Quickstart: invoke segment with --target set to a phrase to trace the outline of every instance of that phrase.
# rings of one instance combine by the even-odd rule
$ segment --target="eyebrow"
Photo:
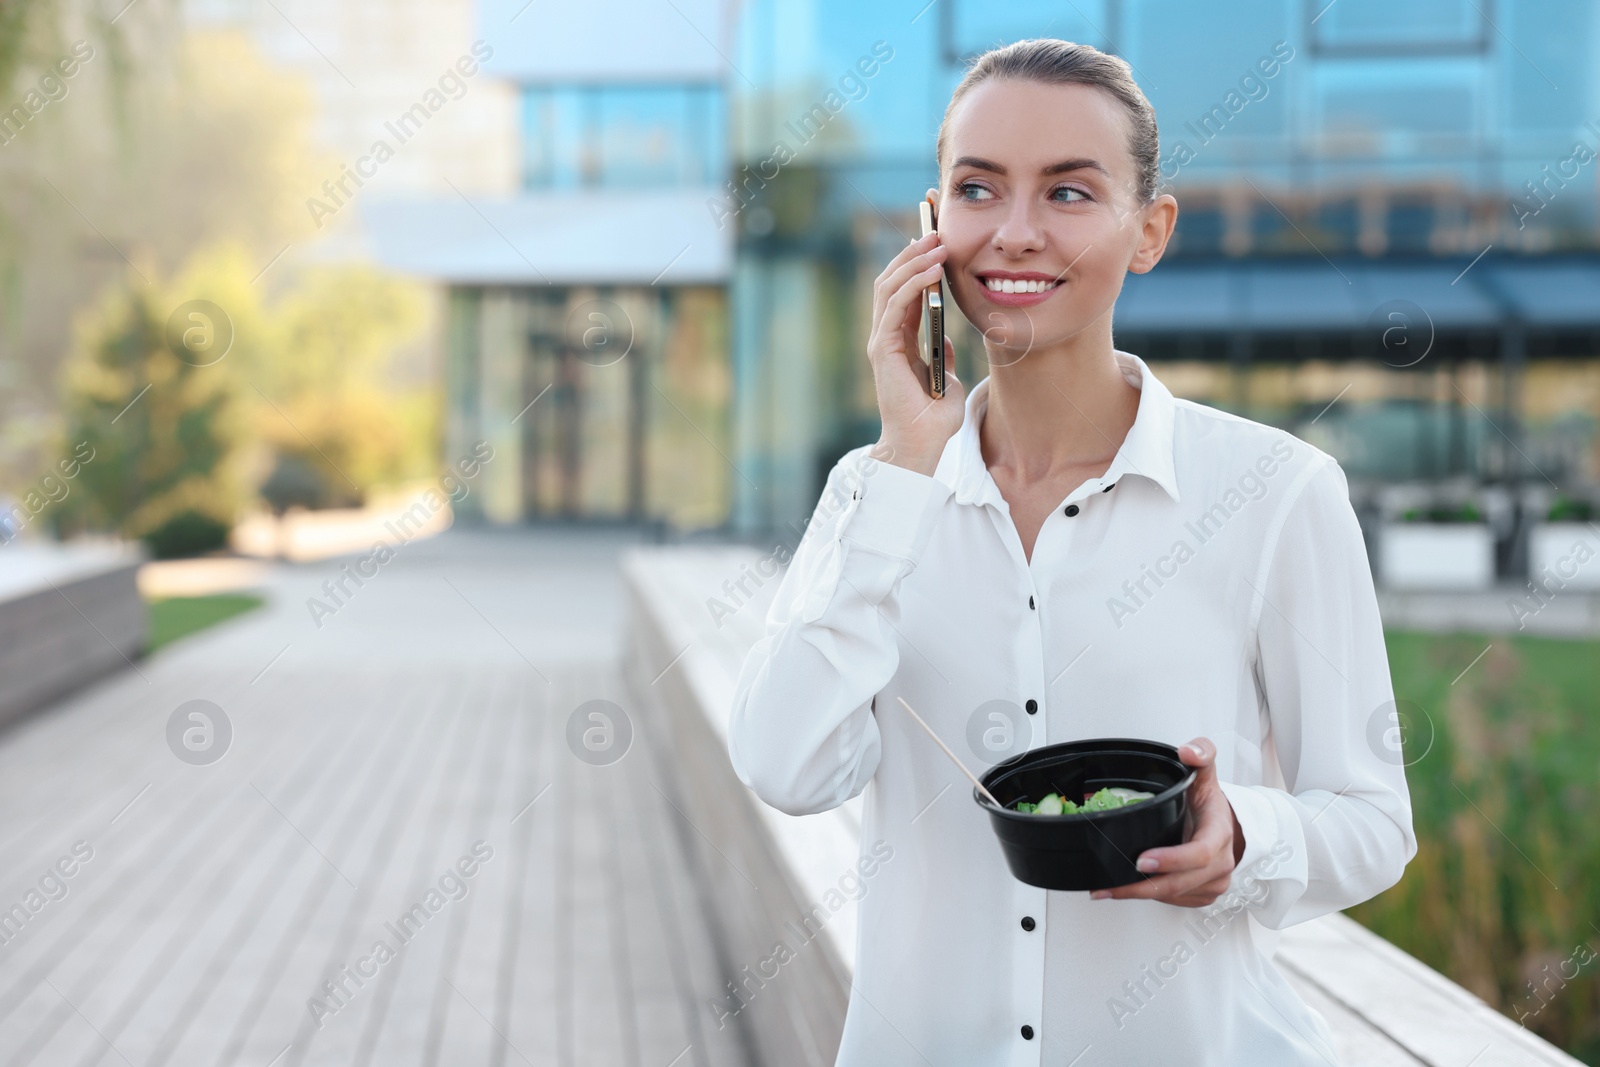
[[[1082,169],[1092,169],[1098,171],[1107,178],[1112,177],[1107,168],[1097,160],[1082,157],[1063,160],[1040,169],[1041,175],[1052,175]],[[978,157],[964,156],[954,161],[953,168],[967,166],[1004,176],[1008,173],[1005,167],[995,162]]]

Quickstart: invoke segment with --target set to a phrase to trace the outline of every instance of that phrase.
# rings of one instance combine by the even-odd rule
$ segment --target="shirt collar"
[[[1126,380],[1141,390],[1135,420],[1103,478],[1108,485],[1125,474],[1138,474],[1160,485],[1176,503],[1179,499],[1174,456],[1174,397],[1140,357],[1116,349],[1113,353]],[[982,458],[979,427],[987,408],[990,379],[988,375],[968,393],[963,425],[946,445],[934,476],[952,487],[955,501],[971,504],[1002,503],[1002,497]]]

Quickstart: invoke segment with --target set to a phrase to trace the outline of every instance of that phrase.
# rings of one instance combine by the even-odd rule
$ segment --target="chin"
[[[1055,316],[1044,317],[1028,309],[1017,308],[1011,309],[986,305],[978,312],[979,318],[968,318],[995,350],[1019,356],[1062,334],[1061,326],[1053,321]]]

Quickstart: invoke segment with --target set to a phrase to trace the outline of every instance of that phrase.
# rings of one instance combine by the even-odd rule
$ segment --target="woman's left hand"
[[[1199,771],[1189,790],[1189,805],[1195,828],[1189,839],[1180,845],[1145,850],[1138,858],[1139,870],[1153,872],[1149,879],[1091,894],[1091,898],[1136,898],[1157,900],[1182,907],[1208,907],[1228,890],[1232,874],[1243,851],[1244,837],[1230,803],[1218,784],[1214,763],[1217,748],[1208,738],[1200,737],[1179,748],[1180,759]]]

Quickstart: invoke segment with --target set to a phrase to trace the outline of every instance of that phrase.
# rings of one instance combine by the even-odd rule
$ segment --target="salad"
[[[1074,814],[1110,810],[1153,798],[1153,793],[1122,787],[1106,787],[1086,796],[1081,803],[1062,797],[1058,792],[1051,792],[1035,804],[1022,799],[1013,804],[1013,809],[1020,812],[1047,815]]]

